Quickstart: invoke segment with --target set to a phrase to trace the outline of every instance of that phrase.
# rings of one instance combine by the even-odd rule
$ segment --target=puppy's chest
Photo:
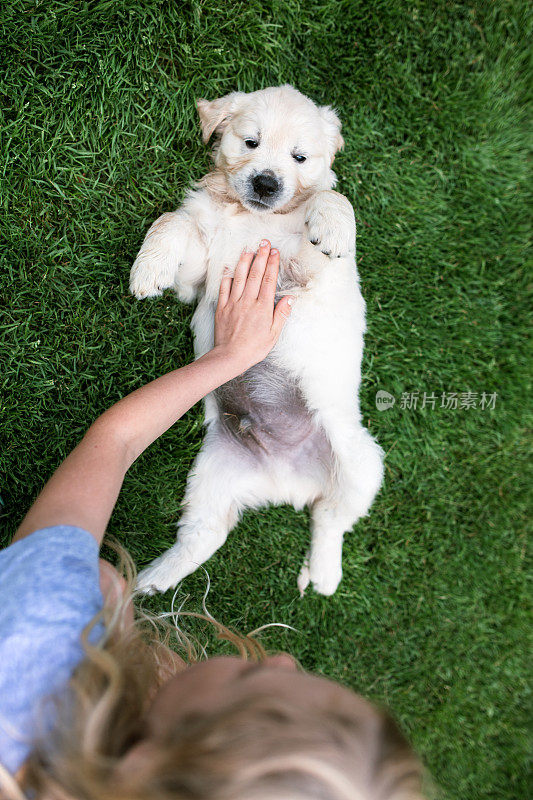
[[[261,240],[268,239],[273,247],[277,248],[280,253],[280,260],[282,267],[294,259],[300,249],[304,228],[303,214],[296,215],[292,214],[283,216],[243,214],[236,217],[221,220],[221,224],[217,226],[213,233],[209,246],[209,255],[210,265],[217,272],[227,266],[234,266],[245,248],[255,253]]]

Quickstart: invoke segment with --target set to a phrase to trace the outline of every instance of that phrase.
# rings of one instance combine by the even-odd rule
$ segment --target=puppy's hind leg
[[[237,522],[240,511],[246,506],[259,505],[262,476],[260,470],[248,462],[251,457],[247,452],[240,452],[240,445],[220,441],[212,429],[207,435],[202,449],[197,458],[189,475],[184,502],[184,511],[178,525],[178,534],[176,544],[152,562],[150,566],[141,572],[138,578],[137,589],[144,593],[163,592],[176,585],[212,556],[224,543],[229,532]]]
[[[305,559],[298,578],[297,584],[302,597],[310,581],[318,593],[328,596],[335,592],[342,577],[342,549],[344,533],[351,528],[355,520],[353,514],[339,508],[329,500],[322,499],[315,502],[312,509],[312,521],[311,528],[312,536],[310,550]]]
[[[328,596],[334,593],[342,577],[342,546],[344,533],[350,530],[359,519],[367,514],[383,480],[383,452],[366,429],[360,426],[354,433],[353,437],[346,437],[346,442],[353,447],[353,452],[336,452],[337,463],[335,473],[335,485],[327,496],[316,501],[312,509],[312,537],[310,550],[304,562],[298,580],[298,587],[302,596],[310,581],[317,592]]]

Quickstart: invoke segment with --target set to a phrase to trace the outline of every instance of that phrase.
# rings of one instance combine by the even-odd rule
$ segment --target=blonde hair
[[[103,645],[90,645],[87,635],[100,618],[96,618],[84,632],[83,641],[86,657],[74,673],[66,692],[54,700],[54,728],[39,736],[17,782],[2,781],[6,800],[19,800],[27,795],[38,800],[380,800],[422,800],[422,766],[388,714],[377,708],[371,722],[337,710],[317,709],[266,692],[212,711],[192,714],[177,721],[171,732],[155,746],[142,769],[120,770],[120,762],[133,745],[143,741],[143,717],[159,687],[177,672],[168,646],[171,627],[154,616],[138,610],[135,625],[125,625],[124,612],[131,599],[135,576],[134,564],[122,548],[117,546],[127,583],[122,602],[101,612],[107,629]],[[199,615],[214,625],[218,637],[232,641],[242,658],[259,661],[267,654],[254,638],[238,636],[211,618]],[[193,643],[178,630],[178,640],[190,664],[199,657]]]

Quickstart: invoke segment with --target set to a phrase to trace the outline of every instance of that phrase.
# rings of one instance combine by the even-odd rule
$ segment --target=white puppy
[[[278,296],[290,293],[297,298],[278,343],[264,361],[205,398],[206,438],[189,476],[176,544],[139,575],[139,588],[146,592],[169,589],[204,562],[223,544],[243,509],[283,503],[311,507],[312,541],[297,582],[302,594],[310,580],[316,591],[329,596],[336,590],[342,574],[341,559],[343,534],[368,512],[383,479],[383,452],[361,423],[358,395],[365,326],[365,304],[360,292],[355,261],[355,217],[349,200],[331,189],[337,179],[331,169],[335,153],[343,144],[338,116],[330,107],[319,107],[289,85],[248,93],[236,92],[211,102],[199,100],[198,109],[205,143],[215,133],[214,170],[203,178],[176,212],[163,214],[150,228],[131,271],[130,289],[137,298],[154,296],[172,287],[183,302],[199,301],[192,320],[197,358],[213,347],[214,312],[224,265],[235,265],[244,247],[255,250],[265,236],[281,251]]]

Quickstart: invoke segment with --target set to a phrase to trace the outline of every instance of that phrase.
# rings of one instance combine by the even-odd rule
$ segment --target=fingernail
[[[275,248],[271,248],[270,253],[271,255],[275,255],[278,254],[278,250]]]
[[[261,239],[260,245],[261,247],[265,247],[268,246],[269,243],[268,240],[264,240],[266,239],[262,240]]]
[[[290,308],[293,304],[294,300],[292,297],[288,297],[287,303]]]

